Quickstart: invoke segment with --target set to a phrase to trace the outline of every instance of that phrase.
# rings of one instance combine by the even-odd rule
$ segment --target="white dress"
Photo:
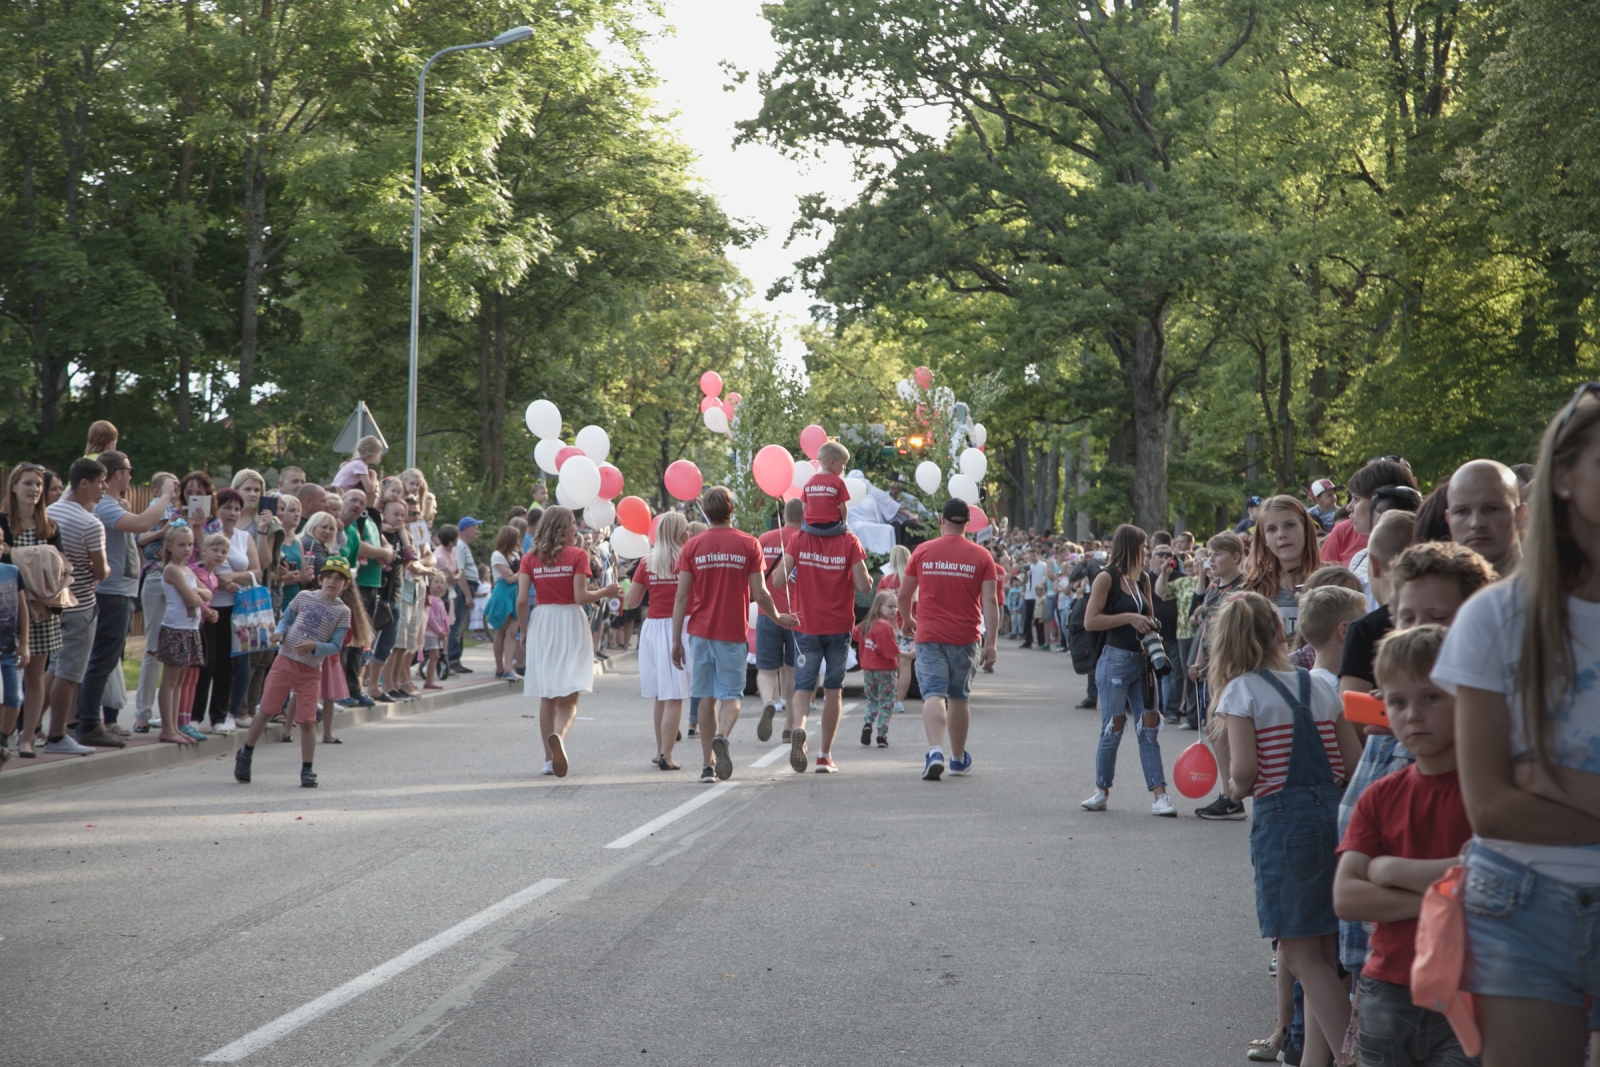
[[[525,695],[538,699],[563,697],[576,693],[593,691],[594,649],[588,620],[582,608],[575,604],[537,604],[530,613],[526,649]]]

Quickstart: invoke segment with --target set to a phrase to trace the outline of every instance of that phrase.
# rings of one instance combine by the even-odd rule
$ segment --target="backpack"
[[[1104,633],[1087,631],[1084,624],[1089,596],[1087,590],[1074,601],[1067,620],[1067,641],[1075,674],[1086,675],[1093,671],[1104,641]]]

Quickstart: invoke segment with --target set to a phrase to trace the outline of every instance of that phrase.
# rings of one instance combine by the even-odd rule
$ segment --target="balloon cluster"
[[[980,498],[979,488],[987,474],[987,459],[984,450],[987,437],[986,427],[971,420],[968,405],[955,399],[954,392],[945,386],[934,387],[934,375],[930,367],[918,366],[910,379],[901,379],[897,384],[897,395],[907,402],[915,404],[915,415],[919,422],[929,427],[928,438],[934,440],[933,420],[936,416],[949,426],[951,457],[955,462],[947,484],[949,496],[966,501],[974,510],[969,532],[976,532],[988,525],[988,520],[976,506]],[[923,493],[936,494],[944,480],[944,471],[940,464],[930,460],[924,460],[916,468],[914,478]]]
[[[616,518],[616,510],[611,502],[624,488],[622,471],[607,461],[610,449],[609,434],[599,426],[589,425],[579,430],[571,446],[561,440],[562,418],[557,405],[541,398],[531,403],[524,414],[527,428],[539,440],[534,450],[534,460],[541,470],[558,477],[555,494],[558,503],[575,511],[583,511],[585,524],[598,530],[612,524]]]
[[[819,452],[828,439],[825,429],[816,423],[804,427],[799,436],[799,443],[805,458],[796,460],[784,445],[770,444],[760,449],[753,458],[751,468],[754,479],[761,490],[768,495],[785,501],[798,498],[804,486],[810,478],[820,471]],[[860,477],[851,476],[844,479],[850,494],[849,503],[854,504],[864,498],[867,490],[866,482]]]
[[[738,392],[731,392],[722,399],[723,380],[717,372],[708,370],[701,375],[699,383],[703,395],[700,406],[703,421],[707,429],[718,434],[730,433],[731,426],[742,398]]]

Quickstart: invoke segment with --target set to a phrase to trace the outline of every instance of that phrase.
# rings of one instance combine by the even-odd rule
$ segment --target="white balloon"
[[[921,490],[926,493],[935,493],[939,487],[942,473],[938,465],[934,462],[925,460],[918,465],[915,471],[915,480]]]
[[[615,522],[616,514],[614,505],[609,501],[601,499],[597,499],[584,508],[584,520],[591,529],[599,530],[611,525]]]
[[[624,526],[619,525],[612,530],[609,540],[611,546],[622,559],[640,559],[649,553],[650,544],[646,536],[635,533]]]
[[[553,403],[543,398],[532,402],[525,411],[525,420],[527,427],[532,434],[541,440],[560,437],[562,420],[558,407]]]
[[[538,467],[547,474],[554,475],[558,473],[555,461],[556,456],[559,451],[567,446],[558,437],[551,437],[540,440],[534,450],[534,458]]]
[[[571,503],[566,506],[584,509],[598,498],[600,487],[600,475],[597,465],[586,456],[571,456],[562,466],[557,489],[564,489],[566,497]]]
[[[557,482],[555,490],[555,494],[556,503],[571,510],[576,511],[581,509],[574,506],[568,493],[564,486]]]
[[[912,402],[916,399],[917,393],[917,389],[913,381],[907,378],[903,378],[898,381],[896,388],[897,394],[903,401]]]
[[[980,448],[986,444],[987,434],[986,429],[982,423],[975,423],[972,427],[969,435],[973,445]]]
[[[962,452],[959,459],[960,471],[975,483],[981,483],[986,476],[988,463],[985,454],[973,446]]]
[[[575,439],[576,446],[597,465],[606,461],[609,455],[610,447],[609,436],[605,430],[595,425],[588,425],[579,431]]]
[[[962,500],[971,505],[976,505],[979,501],[979,494],[977,485],[969,476],[959,473],[951,476],[949,483],[949,489],[950,495]]]
[[[792,485],[796,488],[803,488],[810,479],[817,471],[812,465],[810,460],[802,459],[796,461],[792,481]]]
[[[854,505],[860,502],[867,495],[867,483],[861,478],[852,477],[844,479],[849,495],[848,504]]]
[[[703,414],[703,421],[707,429],[714,433],[721,434],[727,433],[729,429],[729,423],[725,412],[719,406],[712,406],[707,408]]]

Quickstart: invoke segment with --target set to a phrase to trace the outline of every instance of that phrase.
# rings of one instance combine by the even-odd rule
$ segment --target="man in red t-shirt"
[[[708,488],[701,498],[701,508],[712,528],[688,540],[678,557],[679,582],[673,610],[672,662],[679,670],[688,669],[683,634],[685,617],[691,615],[689,648],[692,653],[690,696],[700,700],[698,724],[704,759],[701,782],[725,781],[733,773],[726,737],[736,723],[745,682],[747,606],[753,598],[762,613],[784,627],[794,627],[795,617],[777,610],[765,583],[762,549],[754,537],[732,527],[733,495],[725,486]],[[719,701],[724,712],[719,731]]]
[[[816,768],[819,773],[833,773],[837,768],[830,753],[841,713],[843,683],[850,646],[850,634],[855,624],[855,594],[869,592],[872,584],[865,565],[866,555],[856,536],[848,531],[833,537],[818,536],[803,529],[793,537],[779,565],[778,576],[790,592],[791,609],[799,620],[796,630],[797,651],[793,693],[788,718],[791,734],[791,767],[800,774],[808,768],[806,723],[820,671],[826,662],[822,730]]]
[[[794,633],[781,627],[763,615],[756,619],[757,687],[763,702],[762,714],[757,730],[758,741],[770,740],[773,718],[780,707],[787,707],[787,695],[792,692],[796,649]],[[789,612],[789,590],[775,580],[775,573],[788,545],[802,524],[804,505],[800,499],[791,499],[784,504],[782,527],[764,533],[757,539],[762,548],[765,570],[774,602],[778,612]],[[790,741],[789,731],[785,729],[784,741]]]
[[[976,657],[985,667],[995,663],[998,618],[994,559],[988,552],[963,536],[971,513],[965,502],[951,498],[941,512],[941,537],[923,543],[913,552],[900,586],[899,603],[903,629],[916,640],[915,670],[924,699],[923,716],[929,746],[922,778],[936,782],[946,770],[942,746],[948,729],[951,750],[950,773],[963,775],[971,768],[972,755],[964,748],[970,722],[968,696]],[[982,651],[978,656],[981,623]]]

